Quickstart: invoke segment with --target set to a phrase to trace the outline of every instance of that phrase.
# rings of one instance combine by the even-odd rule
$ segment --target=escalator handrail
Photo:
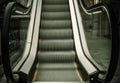
[[[8,81],[8,83],[11,82],[9,81],[15,82],[16,80],[13,75],[10,64],[9,51],[9,34],[10,26],[9,28],[10,24],[10,21],[13,9],[17,7],[19,11],[23,12],[23,13],[27,11],[28,11],[29,8],[28,8],[24,6],[19,3],[15,2],[10,2],[6,7],[4,15],[3,23],[3,27],[1,31],[2,31],[1,34],[2,43],[1,41],[2,45],[1,43],[2,49],[2,56],[3,66],[6,77]]]
[[[100,11],[102,10],[100,9],[104,9],[106,11],[108,18],[109,23],[111,28],[112,34],[112,45],[111,56],[109,68],[107,72],[107,74],[105,80],[106,82],[110,82],[112,79],[116,70],[117,66],[118,59],[119,53],[119,36],[118,38],[119,34],[117,24],[117,17],[116,17],[112,8],[109,4],[105,3],[99,3],[90,7],[87,7],[84,2],[84,0],[79,0],[80,2],[80,4],[84,12],[89,15],[93,15],[95,13],[93,12]]]

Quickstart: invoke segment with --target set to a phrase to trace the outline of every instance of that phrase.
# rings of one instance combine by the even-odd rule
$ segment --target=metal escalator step
[[[87,81],[74,81],[70,82],[72,81],[62,82],[63,81],[59,82],[55,82],[51,81],[52,82],[47,81],[49,82],[44,81],[40,82],[42,81],[36,81],[31,83],[91,83],[89,81],[85,82]]]
[[[39,63],[39,64],[38,70],[42,69],[40,70],[45,69],[74,69],[72,70],[76,69],[73,62],[69,63]]]
[[[44,51],[62,51],[71,50],[69,51],[73,50],[73,40],[71,39],[67,40],[40,40],[39,43],[39,50]]]
[[[74,67],[74,63],[40,63],[40,65],[38,69],[38,73],[37,76],[36,81],[80,81],[80,80],[76,72],[76,69],[78,69]]]
[[[68,12],[42,12],[42,19],[51,20],[58,20],[56,19],[61,20],[66,19],[70,19],[70,13]]]
[[[63,28],[71,28],[71,21],[69,20],[42,20],[41,23],[41,28],[45,28],[49,29],[50,28],[54,29]]]
[[[68,2],[68,0],[43,0],[43,4],[67,4]]]
[[[38,55],[38,61],[41,62],[64,62],[62,63],[67,62],[65,63],[70,62],[74,62],[75,60],[75,52],[73,51],[56,51],[44,52],[40,52],[39,50]]]
[[[67,5],[43,5],[43,6],[42,10],[48,12],[60,12],[69,11],[69,6]]]
[[[43,39],[68,39],[72,38],[72,29],[41,29],[40,32],[40,38]]]

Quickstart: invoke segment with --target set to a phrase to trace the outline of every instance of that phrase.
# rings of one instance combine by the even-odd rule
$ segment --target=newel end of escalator
[[[14,78],[16,82],[14,83],[27,83],[28,81],[28,75],[20,71],[16,72],[14,72]]]

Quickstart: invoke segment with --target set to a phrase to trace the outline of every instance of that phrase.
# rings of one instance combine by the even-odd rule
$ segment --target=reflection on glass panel
[[[0,30],[0,80],[4,72],[2,62],[1,49],[1,28]],[[1,23],[0,26],[1,27]]]
[[[29,23],[29,17],[25,17],[24,15],[16,14],[14,11],[13,14],[12,13],[11,18],[9,30],[9,48],[10,60],[12,68],[15,66],[22,57],[22,54],[24,50],[26,40],[28,27]]]
[[[2,54],[1,51],[2,53],[1,48],[1,32],[3,20],[3,10],[0,10],[0,80],[4,72],[2,62]],[[4,8],[0,6],[2,9]]]
[[[90,15],[88,15],[81,10],[83,9],[80,9],[82,17],[83,25],[85,33],[87,43],[89,51],[94,60],[101,66],[106,70],[108,69],[110,61],[111,55],[111,31],[109,22],[108,17],[105,10],[103,9],[104,10],[94,12],[94,14]]]
[[[17,2],[25,6],[27,6],[28,0],[17,0]]]
[[[89,7],[99,3],[103,2],[103,0],[84,0],[85,3],[87,7]]]

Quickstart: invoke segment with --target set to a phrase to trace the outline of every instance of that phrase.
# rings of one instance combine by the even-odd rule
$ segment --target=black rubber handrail
[[[15,79],[10,65],[9,50],[9,34],[10,26],[9,28],[10,24],[11,16],[13,11],[18,10],[22,12],[23,12],[23,14],[29,10],[29,8],[25,7],[19,3],[15,2],[10,2],[6,7],[4,15],[3,23],[3,27],[1,31],[1,36],[2,42],[1,40],[2,45],[1,43],[2,49],[2,58],[4,70],[8,83],[11,82],[15,82],[18,80],[16,79]]]
[[[107,73],[106,77],[104,81],[105,83],[109,83],[112,79],[116,70],[118,61],[119,53],[119,35],[117,23],[117,18],[114,13],[112,8],[109,4],[105,3],[101,3],[94,5],[90,7],[86,7],[88,6],[84,3],[84,0],[79,0],[81,6],[84,11],[88,11],[84,13],[89,14],[91,14],[92,16],[93,12],[100,11],[102,9],[104,9],[106,12],[108,16],[109,22],[111,28],[112,36],[112,43],[111,58],[109,68],[107,72]]]

